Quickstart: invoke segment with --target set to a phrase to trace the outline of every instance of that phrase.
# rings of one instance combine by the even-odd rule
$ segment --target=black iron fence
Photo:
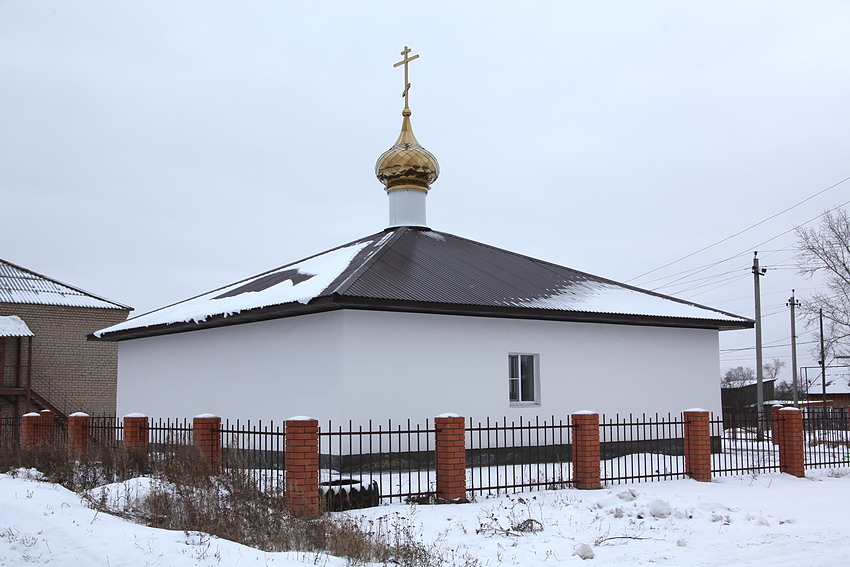
[[[436,496],[435,428],[430,419],[421,424],[407,422],[360,426],[327,424],[319,433],[319,452],[322,488],[332,508],[337,498],[359,492],[366,502],[428,502]],[[552,419],[466,421],[467,493],[473,497],[500,493],[571,487],[573,483],[572,456],[572,426],[568,420]],[[684,455],[684,423],[681,416],[603,416],[600,420],[601,481],[608,484],[686,478]],[[779,472],[779,456],[769,412],[760,417],[754,414],[738,418],[712,416],[709,420],[713,476]],[[278,493],[284,489],[285,433],[282,423],[242,422],[226,422],[221,426],[222,463],[226,468],[243,470],[263,491]],[[850,435],[846,413],[836,412],[831,416],[804,416],[805,464],[806,468],[850,467]],[[150,453],[154,458],[173,453],[193,454],[191,421],[151,421],[148,432]],[[90,432],[91,447],[120,447],[123,439],[123,421],[115,418],[92,418]],[[0,420],[0,453],[16,450],[20,436],[20,419],[3,416]],[[68,443],[65,423],[59,419],[44,439],[60,447]]]
[[[684,458],[684,422],[681,416],[675,417],[669,414],[648,417],[644,414],[637,416],[630,415],[626,416],[600,416],[601,481],[610,483],[637,482],[659,480],[666,480],[686,477]]]
[[[222,446],[222,465],[229,469],[243,470],[258,488],[269,494],[282,495],[284,487],[285,451],[285,432],[282,423],[255,421],[250,420],[243,422],[237,420],[233,422],[225,421],[220,430]]]
[[[839,466],[850,466],[850,433],[846,408],[841,408],[845,411],[835,411],[827,413],[816,413],[807,415],[804,419],[804,460],[806,468],[829,468]]]
[[[774,444],[773,425],[769,411],[759,417],[754,411],[731,417],[727,412],[722,418],[715,416],[710,417],[710,424],[712,443],[719,442],[717,450],[712,449],[712,475],[729,475],[779,472],[779,457],[778,444]]]
[[[572,486],[571,425],[563,420],[556,420],[553,415],[548,421],[537,418],[533,421],[520,420],[508,422],[504,417],[501,422],[488,420],[476,423],[470,418],[467,427],[467,490],[474,495],[491,494],[529,490],[564,488]]]
[[[366,427],[353,425],[349,420],[347,427],[335,426],[330,422],[319,433],[320,452],[321,486],[332,506],[341,498],[371,502],[378,498],[388,502],[411,501],[427,502],[436,495],[435,459],[433,441],[435,430],[429,419],[422,424],[413,424],[408,420],[400,424],[389,421],[385,424],[374,425],[370,420]]]

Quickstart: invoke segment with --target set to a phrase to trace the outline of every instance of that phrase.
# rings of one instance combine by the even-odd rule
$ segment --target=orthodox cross
[[[404,66],[404,81],[405,87],[402,95],[405,99],[405,108],[409,108],[408,101],[408,93],[411,85],[408,81],[408,63],[418,58],[418,54],[408,57],[408,54],[411,53],[411,49],[406,45],[404,49],[400,54],[403,56],[403,60],[396,63],[392,67],[397,67],[403,64]]]

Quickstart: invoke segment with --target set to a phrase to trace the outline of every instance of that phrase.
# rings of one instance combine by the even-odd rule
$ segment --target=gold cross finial
[[[411,86],[408,79],[408,63],[418,58],[418,54],[408,57],[408,54],[411,53],[411,49],[407,46],[405,46],[403,51],[400,53],[403,57],[402,61],[395,63],[392,67],[397,67],[403,64],[404,66],[404,84],[405,86],[402,95],[405,99],[405,109],[409,109],[409,104],[408,93]]]

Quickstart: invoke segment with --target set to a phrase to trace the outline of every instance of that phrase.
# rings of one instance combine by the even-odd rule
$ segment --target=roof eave
[[[502,307],[391,300],[378,300],[371,298],[342,296],[335,294],[314,299],[307,304],[293,303],[263,307],[232,314],[211,316],[200,322],[190,321],[115,331],[100,336],[88,335],[89,340],[119,341],[194,331],[344,309],[486,317],[628,325],[719,330],[718,331],[754,328],[754,321],[747,319],[737,321],[629,314],[586,312],[516,307]]]

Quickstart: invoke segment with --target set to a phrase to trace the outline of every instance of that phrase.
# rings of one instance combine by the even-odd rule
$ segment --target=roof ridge
[[[727,316],[749,321],[747,318],[708,306],[645,289],[593,274],[520,253],[452,234],[440,231],[432,231],[450,237],[461,240],[526,259],[532,261],[553,272],[567,270],[576,274],[588,277],[600,282],[615,285],[627,289],[683,304],[715,312]]]
[[[409,227],[404,226],[387,229],[383,233],[392,235],[383,242],[380,242],[377,250],[373,252],[369,257],[344,280],[331,291],[330,294],[344,294],[361,276],[365,274],[372,265],[388,250],[399,240]]]
[[[132,310],[131,306],[125,305],[87,291],[83,289],[63,282],[51,277],[47,276],[24,267],[0,258],[0,262],[34,276],[68,288],[82,294],[101,301],[114,305],[118,308]]]

